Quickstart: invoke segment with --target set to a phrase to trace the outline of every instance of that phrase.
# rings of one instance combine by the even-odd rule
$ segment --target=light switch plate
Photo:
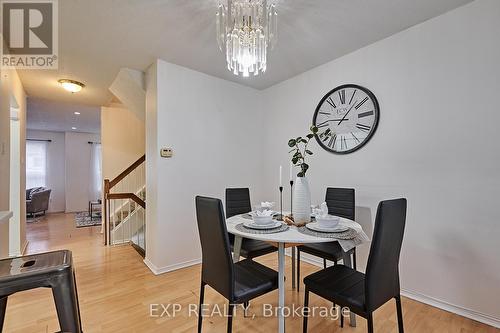
[[[169,158],[173,156],[173,149],[171,148],[161,148],[160,152],[160,156],[164,158]]]

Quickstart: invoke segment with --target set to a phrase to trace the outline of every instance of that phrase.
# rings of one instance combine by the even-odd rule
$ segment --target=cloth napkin
[[[266,209],[262,211],[259,211],[251,212],[250,215],[255,216],[260,216],[258,217],[265,216],[272,216],[274,213],[274,211]]]
[[[314,208],[313,211],[314,216],[319,217],[326,217],[328,214],[328,207],[326,203],[327,202],[323,202],[320,206],[319,208]]]
[[[262,208],[266,208],[270,209],[270,208],[274,207],[275,203],[273,202],[261,202],[261,206]]]

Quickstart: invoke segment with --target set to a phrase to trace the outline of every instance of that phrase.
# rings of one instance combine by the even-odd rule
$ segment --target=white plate
[[[274,221],[273,219],[273,223],[264,225],[257,224],[252,221],[248,221],[244,222],[244,226],[248,228],[255,229],[271,229],[279,227],[282,223],[281,221]]]
[[[307,228],[315,231],[324,232],[343,232],[348,230],[350,228],[349,227],[341,225],[338,225],[332,228],[325,227],[321,226],[316,222],[311,223],[306,224],[306,225]]]

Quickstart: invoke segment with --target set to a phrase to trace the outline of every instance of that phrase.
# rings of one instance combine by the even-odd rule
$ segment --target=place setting
[[[256,234],[267,234],[280,232],[288,230],[289,226],[283,222],[280,218],[280,214],[272,209],[275,205],[274,202],[262,202],[259,206],[255,206],[254,210],[252,212],[240,215],[248,221],[238,224],[234,227],[239,231]]]

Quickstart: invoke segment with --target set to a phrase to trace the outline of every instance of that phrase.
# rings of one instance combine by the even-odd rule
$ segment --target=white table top
[[[9,220],[13,215],[13,213],[9,211],[0,211],[0,223],[6,222],[10,221]]]
[[[299,232],[295,226],[291,226],[288,230],[282,232],[267,234],[256,234],[243,232],[236,229],[236,225],[243,223],[249,220],[239,215],[226,219],[227,230],[229,233],[251,239],[281,243],[295,243],[302,244],[311,243],[330,242],[335,241],[335,239],[318,237],[304,234]],[[344,224],[357,229],[362,229],[360,225],[354,221],[340,217],[340,224]]]

